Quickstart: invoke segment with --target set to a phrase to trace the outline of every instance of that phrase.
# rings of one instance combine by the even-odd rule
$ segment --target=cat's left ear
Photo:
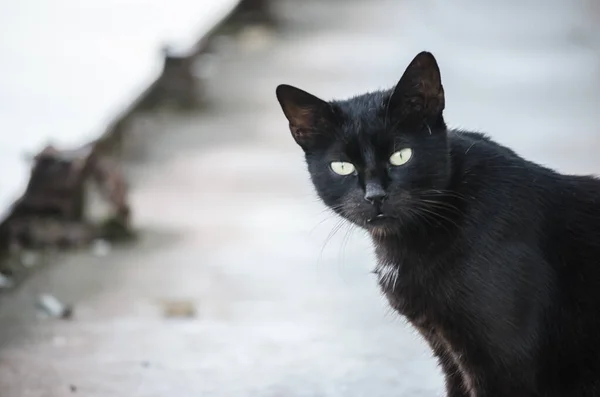
[[[315,96],[295,87],[287,85],[279,85],[276,90],[276,96],[289,123],[290,130],[294,139],[303,149],[308,150],[318,145],[326,138],[327,132],[331,127],[334,117],[333,109],[329,103]]]
[[[443,87],[441,81],[440,71],[435,57],[429,52],[424,51],[418,54],[409,65],[395,88],[390,99],[390,111],[394,112],[394,116],[403,119],[410,118],[415,119],[429,119],[441,116],[445,106],[445,100]]]

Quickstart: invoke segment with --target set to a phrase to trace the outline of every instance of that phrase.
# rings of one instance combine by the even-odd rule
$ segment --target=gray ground
[[[274,97],[274,87],[281,82],[291,83],[328,99],[395,84],[409,60],[421,49],[430,49],[438,56],[447,92],[447,118],[451,125],[483,129],[526,156],[568,172],[595,173],[600,167],[597,105],[600,71],[590,5],[571,1],[506,1],[483,7],[478,0],[281,1],[279,11],[288,18],[282,32],[266,36],[254,30],[223,47],[221,63],[209,86],[212,105],[208,110],[192,115],[158,114],[144,118],[137,136],[146,142],[146,160],[130,168],[136,182],[133,197],[136,223],[142,230],[142,240],[135,249],[117,249],[100,258],[86,253],[70,255],[58,264],[40,272],[18,292],[0,301],[0,394],[4,397],[83,396],[353,396],[434,396],[442,393],[442,380],[425,345],[402,320],[389,312],[370,273],[374,261],[364,233],[344,227],[330,237],[337,222],[316,200],[309,185],[299,149],[295,147]],[[38,292],[48,292],[76,304],[76,318],[70,322],[37,318],[32,301]],[[173,320],[162,318],[163,301],[177,298],[194,302],[198,310],[197,318]]]

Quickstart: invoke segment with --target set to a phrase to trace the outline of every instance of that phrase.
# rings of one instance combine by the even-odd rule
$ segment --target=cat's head
[[[318,194],[325,204],[348,220],[375,233],[391,233],[415,219],[416,215],[426,213],[428,197],[442,190],[448,185],[450,177],[450,159],[445,124],[443,118],[444,94],[437,62],[431,53],[423,52],[416,55],[393,90],[369,93],[341,101],[325,101],[297,88],[287,85],[278,86],[276,92],[294,139],[304,151],[311,178]]]

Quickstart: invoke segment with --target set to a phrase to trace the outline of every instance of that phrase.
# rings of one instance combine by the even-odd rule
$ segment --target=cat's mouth
[[[367,223],[371,226],[376,226],[388,223],[394,219],[394,218],[388,215],[381,213],[379,213],[374,217],[367,220]]]

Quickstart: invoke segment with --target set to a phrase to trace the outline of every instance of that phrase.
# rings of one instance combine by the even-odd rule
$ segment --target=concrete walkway
[[[424,48],[438,53],[448,96],[448,119],[451,124],[484,129],[525,155],[567,171],[592,173],[600,169],[597,103],[600,98],[598,58],[593,42],[569,37],[581,24],[570,1],[552,1],[566,17],[557,25],[551,17],[535,19],[544,34],[523,31],[517,42],[510,31],[493,30],[480,22],[469,29],[467,22],[486,20],[500,24],[517,1],[505,3],[503,10],[472,8],[474,1],[457,0],[457,8],[439,9],[441,1],[281,1],[278,11],[288,19],[277,35],[246,34],[230,46],[209,89],[214,100],[211,109],[192,115],[156,114],[143,118],[146,161],[129,169],[136,182],[134,196],[135,220],[142,230],[142,240],[135,249],[119,249],[99,258],[86,253],[76,254],[37,274],[25,287],[0,302],[0,388],[3,397],[36,397],[78,395],[89,397],[212,396],[250,397],[307,396],[441,396],[443,382],[426,346],[402,320],[388,310],[370,273],[374,263],[369,243],[362,232],[342,225],[336,233],[338,220],[324,211],[311,190],[300,152],[291,139],[273,93],[277,83],[295,84],[326,99],[393,85],[415,53]],[[33,302],[36,293],[47,292],[76,304],[76,318],[69,322],[36,318]],[[161,306],[170,298],[194,302],[198,316],[190,319],[164,319]],[[529,16],[538,15],[543,1],[529,1]],[[480,13],[468,17],[460,9]]]

